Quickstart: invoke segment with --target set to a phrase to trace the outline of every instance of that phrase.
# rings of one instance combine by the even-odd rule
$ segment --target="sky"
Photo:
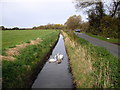
[[[0,26],[3,25],[3,26],[11,28],[11,27],[15,27],[28,28],[36,26],[45,25],[49,23],[52,24],[64,24],[70,16],[75,15],[80,15],[82,16],[82,20],[86,21],[87,15],[81,11],[77,12],[75,8],[75,4],[71,2],[75,1],[73,0],[1,0],[0,3],[0,13],[3,15],[0,18],[1,19]]]

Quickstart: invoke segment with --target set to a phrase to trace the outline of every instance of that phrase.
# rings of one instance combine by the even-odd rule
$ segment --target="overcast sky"
[[[2,23],[1,21],[0,24],[6,27],[31,27],[43,25],[50,23],[53,24],[64,24],[69,17],[75,14],[77,15],[81,15],[83,20],[85,20],[86,16],[84,13],[80,12],[76,12],[76,10],[74,6],[75,4],[71,2],[74,0],[1,0],[0,4],[2,4],[2,12],[1,11],[0,13],[2,13],[2,19]]]

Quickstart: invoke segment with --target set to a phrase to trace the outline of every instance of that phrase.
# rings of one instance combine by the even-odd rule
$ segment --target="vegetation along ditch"
[[[20,49],[19,54],[20,55],[14,55],[12,56],[16,59],[14,60],[7,60],[5,57],[2,61],[2,79],[3,79],[2,83],[2,87],[5,88],[30,88],[39,71],[40,71],[43,66],[45,62],[49,56],[56,43],[58,39],[59,31],[28,31],[14,31],[16,34],[22,34],[22,37],[21,36],[21,35],[17,35],[20,36],[22,38],[25,36],[28,34],[28,35],[27,39],[31,40],[31,37],[37,38],[37,37],[41,38],[42,41],[34,45],[30,45],[24,48]],[[14,46],[8,48],[7,44],[9,44],[10,46],[10,43],[5,44],[7,48],[6,50],[4,47],[3,51],[2,56],[7,56],[6,51],[7,50],[11,48],[15,48],[19,42],[20,42],[19,37],[17,38],[16,36],[16,41],[18,40],[19,41],[18,43],[17,41],[15,46],[15,43],[11,45],[14,45]],[[30,43],[32,42],[25,40],[24,42],[31,44]],[[4,41],[10,38],[5,37],[8,38],[2,41]],[[6,32],[9,33],[10,33],[10,31]],[[12,37],[14,41],[14,39],[12,36],[11,39]],[[36,40],[35,38],[34,40]],[[4,42],[3,43],[4,45]]]
[[[65,41],[65,45],[67,50],[70,61],[70,65],[72,74],[74,81],[73,79],[76,88],[118,88],[119,86],[119,77],[120,75],[118,67],[119,63],[119,59],[112,55],[104,48],[92,45],[92,44],[85,40],[76,36],[72,31],[62,31],[62,33],[64,36]]]

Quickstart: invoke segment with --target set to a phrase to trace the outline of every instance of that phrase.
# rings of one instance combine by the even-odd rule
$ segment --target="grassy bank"
[[[73,32],[62,32],[64,36],[66,48],[69,56],[71,69],[75,85],[76,85],[76,88],[114,88],[119,87],[119,82],[118,80],[120,72],[119,74],[118,69],[118,58],[117,58],[113,56],[104,48],[96,46],[94,46],[87,41],[81,38],[79,38],[76,36],[75,36]]]
[[[119,40],[117,39],[112,38],[108,39],[105,37],[100,36],[96,35],[93,35],[89,33],[85,33],[88,35],[95,38],[106,41],[111,43],[120,44]],[[108,38],[109,38],[109,37],[108,36]]]
[[[27,38],[29,37],[29,39],[38,37],[38,36],[42,39],[42,43],[41,41],[40,43],[36,45],[32,45],[25,48],[21,50],[20,54],[19,56],[15,56],[16,60],[12,61],[4,60],[2,62],[2,69],[3,73],[2,71],[3,76],[2,74],[3,80],[3,88],[26,88],[30,87],[35,76],[35,75],[39,70],[36,69],[40,68],[38,69],[42,68],[42,66],[46,60],[48,56],[48,54],[53,46],[57,40],[59,32],[60,31],[54,31],[50,30],[52,31],[35,31],[35,34],[34,31],[29,31],[31,32],[27,31],[27,32],[29,36],[26,35],[23,35],[24,39],[25,37]],[[33,32],[34,34],[32,37],[31,35]],[[19,41],[19,37],[17,40]],[[25,39],[24,43],[26,41]],[[22,38],[20,39],[23,40]],[[16,30],[15,32],[17,32]],[[22,32],[21,30],[20,32]],[[30,32],[31,34],[29,34]],[[22,35],[20,36],[22,37]]]

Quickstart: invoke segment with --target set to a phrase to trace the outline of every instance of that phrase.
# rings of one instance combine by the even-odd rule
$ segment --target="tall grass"
[[[118,67],[118,62],[120,59],[117,58],[110,54],[106,49],[101,47],[95,46],[91,44],[87,41],[81,38],[79,38],[72,32],[62,32],[65,38],[65,43],[66,47],[69,57],[70,61],[70,65],[71,67],[74,80],[74,82],[76,86],[76,88],[116,88],[120,87],[119,84],[119,80],[118,80],[120,75]]]
[[[30,87],[32,83],[33,78],[35,77],[35,73],[39,71],[37,69],[42,67],[42,66],[46,60],[46,57],[44,56],[48,56],[47,55],[50,51],[53,46],[57,40],[59,32],[57,31],[53,31],[55,32],[52,32],[43,36],[42,39],[43,40],[41,43],[37,45],[29,46],[21,51],[21,54],[18,56],[16,56],[16,60],[15,61],[11,61],[3,60],[3,67],[2,65],[3,73],[3,88],[30,88]],[[46,33],[48,32],[43,32]]]

